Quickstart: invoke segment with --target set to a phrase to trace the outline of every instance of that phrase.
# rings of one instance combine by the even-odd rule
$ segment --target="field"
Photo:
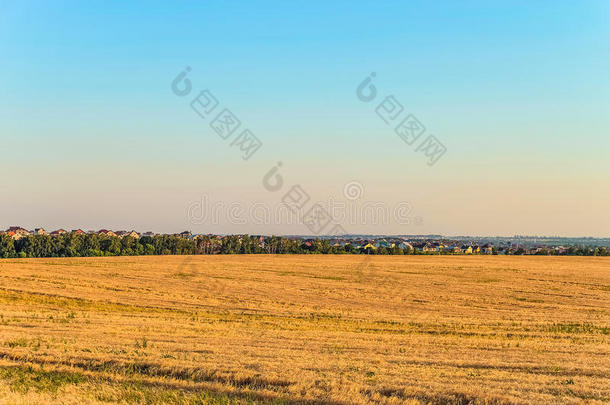
[[[35,403],[301,403],[305,404],[382,403],[600,403],[610,401],[610,260],[603,258],[470,256],[233,256],[186,256],[0,260],[0,403],[30,404]]]

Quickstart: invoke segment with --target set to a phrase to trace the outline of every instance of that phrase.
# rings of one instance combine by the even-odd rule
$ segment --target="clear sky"
[[[381,204],[392,212],[403,202],[410,206],[411,222],[393,220],[339,220],[348,232],[503,235],[524,234],[610,236],[610,2],[601,1],[332,1],[281,2],[277,1],[127,2],[111,1],[0,1],[0,145],[4,166],[0,184],[0,228],[12,225],[94,229],[104,228],[170,232],[309,233],[304,225],[252,219],[252,206],[274,209],[290,186],[298,184],[316,201],[341,200],[355,211],[370,203]],[[264,144],[248,161],[242,160],[240,151],[215,133],[209,125],[214,116],[202,120],[190,107],[191,100],[206,88],[220,101],[219,108],[229,108]],[[399,138],[374,110],[390,94],[423,123],[427,131],[443,143],[447,151],[435,165],[429,166],[425,155]],[[226,213],[213,220],[193,213],[203,199],[209,204],[236,204],[244,215]],[[262,186],[262,177],[280,160],[284,189],[273,193]],[[189,65],[192,93],[181,98],[172,92],[170,82]],[[356,88],[372,71],[378,95],[374,101],[366,103],[356,98]],[[359,198],[351,201],[344,196],[344,186],[357,181]]]

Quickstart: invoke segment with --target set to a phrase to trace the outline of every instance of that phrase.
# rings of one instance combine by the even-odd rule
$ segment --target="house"
[[[178,236],[185,239],[189,239],[191,235],[192,235],[190,231],[184,231],[176,235]]]
[[[15,240],[17,240],[27,236],[31,233],[25,229],[21,227],[16,226],[12,226],[7,229],[6,233],[10,236]]]
[[[483,244],[481,251],[482,249],[483,254],[487,254],[489,255],[493,254],[493,247],[489,244],[485,244],[484,246]]]
[[[143,237],[153,237],[156,235],[153,232],[149,231],[145,232],[140,235]]]
[[[437,251],[437,247],[433,244],[431,243],[427,243],[425,244],[424,244],[421,250],[423,252],[435,252]]]
[[[262,248],[265,248],[265,237],[262,235],[255,235],[253,236],[258,246]]]
[[[71,233],[74,233],[79,235],[84,234],[84,231],[80,229],[75,229],[77,230],[72,230]]]
[[[570,248],[562,246],[559,246],[555,248],[556,253],[560,254],[561,255],[567,254]]]
[[[50,233],[51,236],[58,236],[67,233],[67,231],[63,229],[59,229]]]
[[[35,228],[33,234],[36,235],[48,235],[48,231],[47,233],[43,228]]]
[[[378,242],[374,245],[378,248],[382,247],[388,249],[392,248],[396,245],[394,243],[390,243],[384,240]]]
[[[114,232],[110,230],[103,229],[97,232],[98,235],[109,236],[118,236]]]
[[[362,245],[362,249],[366,251],[367,250],[371,249],[372,250],[376,250],[377,248],[376,246],[370,243],[368,243],[363,246]]]
[[[409,250],[413,250],[413,246],[407,242],[402,242],[398,244],[398,246],[399,248],[405,250],[405,249]]]
[[[123,238],[123,237],[128,236],[138,239],[140,238],[140,234],[133,230],[131,231],[126,231],[122,230],[124,231],[118,231],[116,232],[116,236]]]
[[[414,240],[411,244],[414,249],[414,250],[418,251],[422,251],[423,247],[427,244],[425,242],[415,241]]]
[[[473,253],[473,249],[472,246],[467,246],[463,245],[461,249],[463,254],[471,254]]]

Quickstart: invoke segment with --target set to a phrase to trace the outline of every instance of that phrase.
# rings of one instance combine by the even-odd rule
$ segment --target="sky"
[[[610,3],[603,1],[386,1],[295,1],[122,2],[118,1],[0,1],[0,145],[4,166],[0,184],[0,228],[14,226],[95,230],[102,228],[163,232],[279,234],[324,234],[340,228],[349,233],[404,234],[610,236],[610,18]],[[226,107],[242,124],[224,140],[210,125]],[[410,114],[426,129],[411,145],[396,134],[395,128]],[[205,89],[219,102],[213,111],[201,117],[190,105]],[[263,144],[246,161],[237,139],[246,128]],[[285,214],[282,203],[297,193],[308,198],[299,215]],[[186,69],[191,92],[178,96],[171,84]],[[357,89],[368,77],[376,95],[370,102],[359,99]],[[268,183],[282,178],[282,188],[273,191]],[[177,80],[177,89],[185,89],[185,80]],[[430,166],[430,149],[438,159]]]

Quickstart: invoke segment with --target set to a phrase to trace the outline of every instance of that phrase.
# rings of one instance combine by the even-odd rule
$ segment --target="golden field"
[[[0,403],[20,404],[43,403],[302,403],[306,404],[383,403],[487,403],[601,403],[610,401],[610,262],[607,258],[486,256],[302,256],[232,255],[0,260]]]

